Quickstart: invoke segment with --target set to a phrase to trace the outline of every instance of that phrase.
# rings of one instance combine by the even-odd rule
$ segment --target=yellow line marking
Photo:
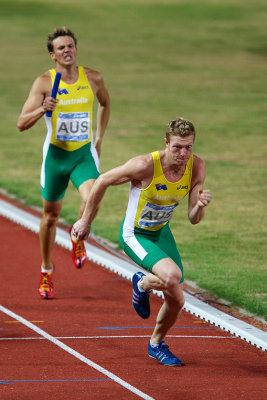
[[[20,323],[20,321],[4,321],[4,323]],[[36,323],[42,323],[45,321],[31,321],[29,322]]]

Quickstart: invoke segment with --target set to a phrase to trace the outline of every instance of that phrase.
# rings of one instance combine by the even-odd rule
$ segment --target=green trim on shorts
[[[97,168],[91,152],[91,142],[78,149],[73,151],[66,151],[50,143],[45,162],[45,187],[41,187],[41,193],[43,198],[48,201],[57,201],[63,198],[64,196],[70,180],[78,191],[79,186],[86,181],[92,179],[97,179],[100,174]]]
[[[159,261],[164,258],[171,258],[178,266],[182,273],[182,277],[180,283],[184,281],[183,271],[183,267],[180,255],[176,244],[170,228],[169,223],[167,223],[164,227],[157,231],[149,231],[144,229],[138,228],[134,228],[134,235],[136,239],[140,244],[144,248],[148,254],[147,254],[142,261],[135,252],[127,245],[122,236],[124,220],[121,225],[120,236],[120,243],[123,249],[128,256],[137,264],[143,268],[151,272],[154,265]]]

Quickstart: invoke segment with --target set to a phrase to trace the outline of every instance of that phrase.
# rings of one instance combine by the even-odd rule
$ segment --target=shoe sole
[[[150,316],[150,308],[148,314],[145,315],[140,313],[140,311],[135,307],[138,307],[138,304],[136,304],[134,298],[132,298],[132,303],[135,311],[138,315],[139,316],[143,319],[148,319]]]
[[[145,316],[140,314],[139,311],[138,312],[133,304],[133,306],[135,311],[138,315],[140,317],[143,319],[148,319],[150,316],[150,312],[149,314]]]
[[[53,295],[49,297],[46,291],[45,294],[46,295],[43,295],[39,292],[40,297],[44,300],[49,300],[53,298],[54,296]]]
[[[165,366],[176,367],[180,367],[185,365],[184,363],[178,364],[167,364],[160,361],[160,360],[153,356],[149,354],[148,355],[149,357],[156,360],[161,364]]]

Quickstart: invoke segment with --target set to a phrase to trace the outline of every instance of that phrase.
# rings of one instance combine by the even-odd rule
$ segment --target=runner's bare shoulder
[[[32,86],[32,90],[37,91],[43,94],[44,94],[45,97],[50,96],[52,87],[51,77],[49,71],[48,71],[36,78]]]
[[[86,67],[84,67],[84,70],[89,81],[89,82],[94,84],[97,85],[103,81],[103,78],[100,72],[97,71]]]

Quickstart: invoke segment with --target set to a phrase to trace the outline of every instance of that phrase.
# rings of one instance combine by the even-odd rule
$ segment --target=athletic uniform
[[[96,179],[99,175],[99,161],[97,153],[93,143],[92,116],[94,95],[83,67],[79,66],[78,69],[79,74],[78,79],[74,84],[67,84],[61,80],[57,95],[58,102],[51,118],[45,115],[45,120],[47,127],[47,134],[43,149],[43,160],[41,172],[41,189],[43,198],[49,201],[57,201],[63,198],[70,179],[77,189],[81,184],[89,179]],[[50,71],[52,86],[56,75],[55,68]]]
[[[171,258],[179,267],[183,274],[183,268],[180,256],[174,239],[169,226],[169,222],[175,209],[179,204],[180,200],[185,197],[190,190],[193,165],[193,154],[190,158],[186,165],[184,174],[178,182],[173,183],[168,181],[164,175],[158,151],[152,153],[154,164],[154,173],[152,181],[148,187],[144,189],[138,188],[131,184],[130,187],[129,200],[126,215],[121,227],[120,239],[122,247],[128,256],[140,266],[150,271],[155,263],[164,258]],[[183,281],[183,275],[181,281]]]

